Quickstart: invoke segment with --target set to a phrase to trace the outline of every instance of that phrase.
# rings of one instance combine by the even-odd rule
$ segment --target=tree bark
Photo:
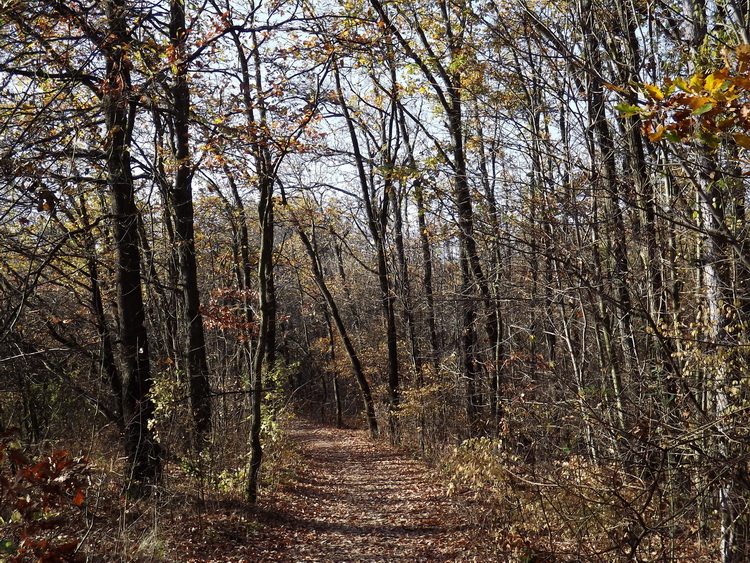
[[[187,362],[187,373],[191,406],[197,439],[196,443],[199,449],[204,446],[211,428],[211,404],[209,375],[202,315],[200,309],[200,296],[195,247],[192,183],[193,172],[190,157],[190,91],[188,83],[188,68],[186,46],[187,36],[185,6],[184,0],[171,0],[169,34],[174,58],[171,97],[174,128],[174,156],[176,167],[170,196],[175,222],[175,244],[178,257],[180,285],[182,292],[186,333],[185,351]]]
[[[138,211],[135,201],[135,190],[131,167],[130,148],[136,109],[132,96],[130,73],[128,64],[124,59],[129,41],[126,18],[128,6],[125,0],[109,0],[105,5],[110,41],[105,47],[107,93],[102,101],[106,124],[108,149],[106,166],[111,199],[114,244],[116,251],[116,281],[120,331],[119,338],[123,369],[123,417],[125,425],[125,447],[127,455],[126,477],[131,491],[143,493],[146,486],[158,483],[161,475],[161,450],[149,425],[154,411],[154,404],[150,394],[152,383],[148,337],[145,325],[145,312],[141,280],[141,256],[138,241]]]

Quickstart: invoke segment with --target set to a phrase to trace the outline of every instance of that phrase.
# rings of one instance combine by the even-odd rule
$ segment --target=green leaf
[[[719,144],[720,140],[717,136],[706,131],[702,130],[696,133],[695,136],[698,140],[712,148],[716,148]]]
[[[692,114],[694,116],[699,116],[704,114],[710,111],[714,108],[715,104],[712,102],[707,102],[701,106],[693,111]]]
[[[640,107],[624,103],[620,103],[615,106],[615,110],[616,110],[620,113],[620,117],[628,117],[639,114],[643,111]]]
[[[0,542],[0,553],[7,554],[12,554],[16,552],[16,549],[13,543],[10,539],[3,538]]]

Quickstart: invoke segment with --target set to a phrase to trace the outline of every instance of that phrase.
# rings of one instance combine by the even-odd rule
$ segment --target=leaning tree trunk
[[[310,259],[314,280],[325,300],[351,365],[353,373],[360,389],[360,393],[364,404],[369,431],[372,437],[377,436],[378,428],[370,387],[365,375],[358,355],[352,343],[336,303],[327,286],[313,243],[307,235],[298,220],[294,219],[294,225]]]
[[[381,204],[377,208],[370,192],[371,188],[365,168],[365,158],[362,154],[353,119],[342,90],[338,66],[334,63],[333,68],[339,104],[348,130],[362,195],[369,229],[377,255],[377,274],[381,300],[381,310],[386,327],[387,362],[388,370],[388,420],[393,441],[397,440],[396,412],[399,405],[399,377],[398,344],[395,315],[395,294],[392,288],[388,273],[385,241],[390,199],[387,194],[392,186],[387,177]]]

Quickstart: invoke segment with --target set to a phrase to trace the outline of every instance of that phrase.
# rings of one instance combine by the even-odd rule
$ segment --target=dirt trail
[[[454,499],[446,496],[445,486],[434,482],[424,464],[404,457],[398,451],[381,444],[373,444],[363,432],[322,427],[296,420],[291,429],[292,439],[302,447],[303,464],[295,483],[287,488],[264,518],[256,537],[243,555],[251,561],[318,562],[333,563],[360,562],[459,562],[492,560],[473,553],[474,536],[457,512]]]

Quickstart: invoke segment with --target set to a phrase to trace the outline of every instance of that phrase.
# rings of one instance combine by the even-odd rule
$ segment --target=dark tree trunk
[[[383,195],[380,205],[376,207],[365,167],[365,158],[361,151],[354,122],[342,90],[338,68],[334,64],[334,73],[339,103],[348,129],[368,222],[369,229],[377,254],[377,273],[381,302],[381,309],[386,327],[387,365],[387,382],[389,405],[389,422],[392,440],[397,441],[396,413],[399,403],[399,380],[398,341],[395,314],[395,295],[392,289],[388,273],[385,239],[390,200],[387,194],[394,188],[387,177]]]
[[[130,100],[131,84],[128,64],[124,59],[126,52],[125,45],[129,44],[126,20],[127,7],[125,0],[111,0],[105,5],[111,41],[105,48],[108,93],[104,97],[103,102],[109,146],[106,164],[113,219],[113,236],[116,253],[116,275],[120,350],[123,366],[123,416],[125,427],[125,446],[127,457],[126,477],[130,489],[141,493],[146,485],[158,483],[161,473],[161,449],[148,425],[154,411],[154,404],[150,396],[151,385],[149,345],[145,323],[145,314],[141,281],[141,255],[139,246],[138,219],[130,157],[130,143],[136,108]]]
[[[479,366],[482,362],[476,350],[477,336],[476,326],[477,316],[473,287],[475,282],[485,306],[485,328],[491,350],[496,351],[499,341],[497,313],[492,301],[487,281],[481,265],[474,235],[474,213],[468,181],[463,136],[462,102],[460,91],[460,77],[454,75],[450,94],[451,104],[448,116],[450,133],[453,145],[454,183],[454,196],[458,213],[459,235],[461,250],[462,293],[466,299],[462,305],[463,317],[462,335],[461,339],[464,376],[467,381],[467,398],[469,422],[472,435],[480,433],[478,410],[482,402],[478,389]]]
[[[202,315],[200,311],[200,293],[198,288],[194,233],[194,213],[192,187],[192,166],[190,159],[189,124],[190,102],[185,45],[187,38],[185,19],[185,3],[181,0],[171,0],[170,43],[173,48],[177,72],[173,78],[174,84],[171,89],[174,130],[174,155],[176,166],[174,180],[170,195],[175,221],[175,243],[178,256],[180,288],[182,292],[186,330],[186,353],[190,400],[198,447],[204,446],[211,427],[211,405],[209,375]]]
[[[261,232],[261,241],[258,268],[260,315],[257,346],[255,352],[251,381],[251,415],[249,471],[247,489],[247,498],[249,502],[255,502],[257,498],[258,477],[263,455],[261,440],[261,413],[263,378],[263,370],[273,366],[266,361],[274,345],[272,340],[271,319],[275,313],[270,295],[273,273],[273,230],[274,226],[273,213],[273,183],[267,180],[262,182],[258,213]]]

